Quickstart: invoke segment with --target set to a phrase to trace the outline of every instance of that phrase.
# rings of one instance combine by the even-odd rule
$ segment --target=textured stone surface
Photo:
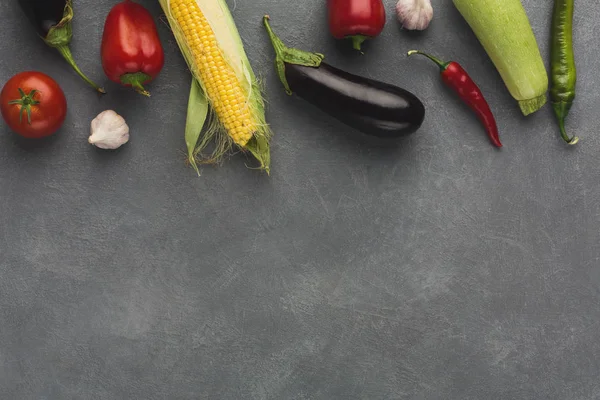
[[[237,0],[233,12],[256,72],[265,77],[270,105],[267,116],[277,135],[273,147],[273,172],[270,178],[245,168],[245,157],[237,156],[220,168],[207,168],[200,179],[182,163],[184,115],[190,78],[166,24],[159,23],[168,61],[148,100],[105,81],[98,56],[104,16],[115,1],[77,0],[73,52],[87,74],[106,85],[109,94],[99,99],[26,26],[15,1],[0,1],[0,83],[23,69],[38,69],[55,77],[66,91],[71,109],[64,128],[56,137],[37,144],[24,143],[0,125],[0,399],[41,399],[544,399],[577,400],[600,399],[600,194],[598,65],[600,8],[595,0],[578,0],[575,33],[579,75],[578,98],[567,125],[583,139],[579,147],[567,148],[559,139],[550,107],[524,119],[478,42],[449,1],[436,1],[434,23],[422,35],[402,32],[390,13],[386,32],[360,56],[328,36],[323,0]],[[366,140],[299,99],[286,96],[272,69],[273,52],[259,22],[269,12],[276,30],[288,44],[326,53],[329,62],[348,70],[398,84],[418,94],[427,106],[427,119],[420,133],[391,147]],[[416,47],[462,62],[480,84],[498,117],[506,149],[494,152],[474,117],[440,82],[435,67],[420,59],[406,59],[405,51]],[[109,107],[125,116],[132,129],[132,142],[115,153],[98,152],[86,143],[90,120]],[[547,61],[551,1],[524,0],[544,57]],[[142,1],[159,18],[157,1]]]

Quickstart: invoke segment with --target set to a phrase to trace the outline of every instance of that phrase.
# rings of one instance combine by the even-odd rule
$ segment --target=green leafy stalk
[[[54,48],[59,52],[72,68],[83,80],[100,93],[106,93],[105,90],[97,85],[82,72],[76,63],[73,57],[69,47],[73,35],[72,30],[72,20],[74,16],[74,13],[72,5],[72,0],[67,0],[64,10],[64,14],[61,21],[50,29],[44,40],[47,45]]]
[[[196,79],[192,79],[188,105],[185,133],[185,138],[188,154],[188,160],[196,172],[200,175],[200,171],[196,162],[195,149],[209,112],[209,106],[205,95]]]

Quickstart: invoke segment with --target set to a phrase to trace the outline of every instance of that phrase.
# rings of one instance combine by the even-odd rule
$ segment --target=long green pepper
[[[550,93],[552,105],[559,124],[560,132],[562,137],[568,144],[573,145],[579,141],[578,137],[569,137],[565,128],[565,120],[572,106],[575,96],[577,75],[573,47],[573,28],[574,0],[555,0],[553,13],[552,28],[551,59],[551,88]]]

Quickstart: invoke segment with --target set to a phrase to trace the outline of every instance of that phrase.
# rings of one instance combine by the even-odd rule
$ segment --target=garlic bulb
[[[124,118],[112,110],[108,110],[99,114],[91,123],[91,134],[88,140],[89,143],[101,149],[116,149],[129,141],[129,128],[124,119]]]
[[[433,17],[433,9],[430,0],[399,0],[397,4],[396,9],[398,19],[402,24],[405,29],[412,30],[423,30],[427,28]]]

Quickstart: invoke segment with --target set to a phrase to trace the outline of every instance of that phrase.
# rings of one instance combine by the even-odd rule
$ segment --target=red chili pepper
[[[486,129],[489,137],[493,144],[498,147],[502,147],[499,137],[498,129],[495,119],[491,110],[481,91],[477,85],[469,76],[462,66],[456,62],[444,62],[435,57],[417,50],[408,51],[408,55],[419,54],[428,58],[437,64],[441,71],[442,80],[459,95],[464,102],[475,112]]]
[[[340,39],[348,38],[352,39],[354,48],[360,51],[362,43],[366,40],[378,36],[382,31],[384,27],[386,19],[386,13],[382,0],[328,0],[329,20],[330,31],[335,38]]]
[[[102,63],[106,75],[113,81],[135,89],[139,93],[149,96],[143,85],[153,80],[162,70],[164,63],[164,53],[155,22],[148,10],[141,5],[128,0],[124,0],[113,7],[109,13],[105,22],[101,49]]]

